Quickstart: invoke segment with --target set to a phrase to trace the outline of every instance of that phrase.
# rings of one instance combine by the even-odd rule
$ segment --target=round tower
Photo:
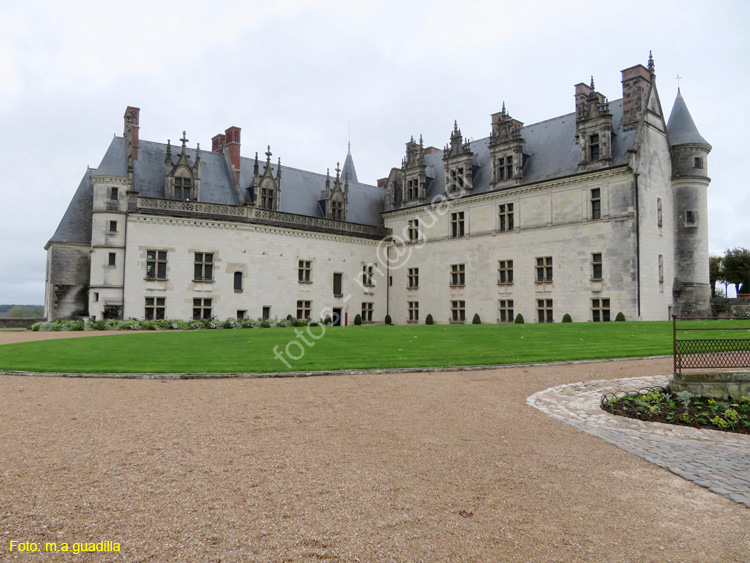
[[[672,185],[674,196],[675,278],[673,288],[674,304],[673,313],[679,316],[711,316],[709,273],[707,190],[710,181],[707,172],[707,157],[712,147],[699,133],[679,89],[667,126],[671,146],[672,166]]]

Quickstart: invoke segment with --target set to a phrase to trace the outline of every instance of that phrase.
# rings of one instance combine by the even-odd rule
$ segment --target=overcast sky
[[[142,1],[29,1],[0,4],[0,156],[3,202],[0,208],[0,303],[43,304],[47,244],[88,166],[97,167],[114,135],[122,135],[124,109],[129,105],[141,107],[141,139],[176,143],[185,129],[191,145],[210,149],[210,138],[233,124],[242,128],[242,155],[249,157],[270,147],[289,166],[323,173],[345,159],[350,122],[353,159],[361,182],[374,183],[400,163],[408,137],[423,134],[425,145],[445,146],[456,118],[464,136],[479,139],[489,135],[490,114],[499,111],[504,100],[510,114],[527,125],[574,111],[573,84],[595,78],[596,88],[611,100],[622,98],[620,70],[655,57],[659,97],[668,116],[676,96],[678,72],[683,96],[702,135],[714,146],[709,158],[709,229],[712,254],[734,246],[750,247],[750,192],[746,181],[750,39],[750,3],[743,1],[615,2],[585,1],[398,1],[278,0],[274,2]]]

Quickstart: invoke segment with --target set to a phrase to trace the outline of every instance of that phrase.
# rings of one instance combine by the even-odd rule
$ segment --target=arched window
[[[243,287],[242,288],[243,278],[242,272],[235,272],[234,275],[234,290],[237,291],[242,291]]]

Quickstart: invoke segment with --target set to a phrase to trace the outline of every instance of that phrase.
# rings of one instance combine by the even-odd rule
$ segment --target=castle
[[[708,315],[710,310],[707,215],[707,156],[712,147],[699,133],[679,91],[667,122],[656,88],[653,60],[622,70],[622,98],[611,101],[595,89],[594,81],[575,85],[575,112],[525,126],[505,109],[492,115],[487,138],[466,140],[455,121],[442,150],[411,139],[401,164],[375,185],[359,183],[350,149],[343,167],[324,174],[296,169],[272,160],[271,150],[251,158],[241,156],[241,129],[233,126],[212,139],[211,152],[189,147],[184,132],[178,147],[139,139],[139,108],[126,108],[123,137],[114,137],[98,168],[87,170],[57,230],[48,243],[45,304],[47,318],[267,318],[292,316],[317,319],[330,314],[335,324],[350,324],[357,313],[365,323],[382,323],[388,314],[395,324],[422,323],[429,313],[438,323],[467,322],[477,313],[483,322],[512,322],[518,314],[532,322],[559,322],[566,313],[575,321],[609,321],[620,311],[630,320],[666,320],[672,315]]]

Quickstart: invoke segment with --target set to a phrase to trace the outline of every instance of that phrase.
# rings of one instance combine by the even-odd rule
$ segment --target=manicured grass
[[[270,328],[161,332],[53,340],[0,346],[0,370],[81,372],[86,373],[220,373],[309,371],[366,368],[436,367],[636,357],[672,354],[672,325],[668,322],[613,322],[603,323],[500,325],[463,325],[328,327],[318,341],[309,336],[306,328]],[[749,330],[725,334],[721,332],[710,333],[710,337],[728,336],[735,338],[750,336]],[[324,327],[310,327],[310,333],[321,336]],[[274,346],[284,357],[289,365],[274,357]],[[296,361],[285,354],[287,349],[293,357],[302,356]],[[303,338],[314,345],[304,345]]]

